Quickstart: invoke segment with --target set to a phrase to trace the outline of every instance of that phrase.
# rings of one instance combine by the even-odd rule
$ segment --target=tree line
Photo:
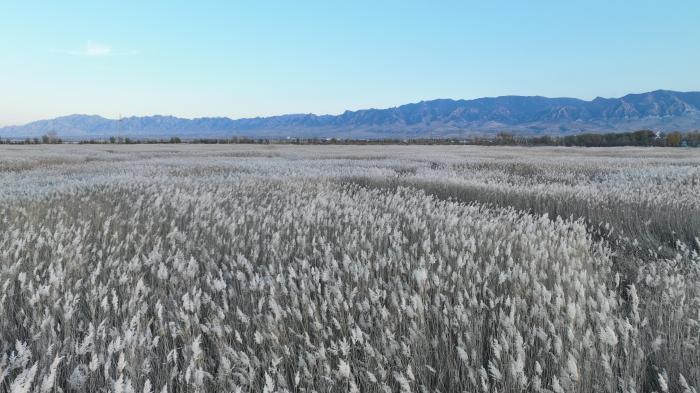
[[[552,136],[548,135],[538,136],[517,135],[509,132],[502,132],[495,135],[460,138],[391,138],[369,139],[331,138],[256,138],[246,137],[181,139],[180,137],[140,139],[125,137],[111,137],[107,139],[94,139],[75,141],[70,143],[89,144],[174,144],[182,143],[199,144],[272,144],[321,145],[325,144],[340,145],[384,145],[397,144],[420,145],[502,145],[525,146],[569,146],[592,147],[647,146],[674,147],[700,147],[700,131],[682,133],[678,132],[660,133],[649,130],[640,130],[632,132],[608,133],[585,133],[561,136]],[[0,139],[0,144],[61,144],[66,142],[51,132],[39,138],[29,138],[18,140]]]
[[[649,130],[642,130],[633,132],[609,133],[600,134],[596,133],[584,133],[580,134],[555,137],[550,136],[530,137],[517,137],[510,134],[502,133],[497,136],[495,142],[499,144],[532,145],[571,146],[596,147],[637,146],[685,147],[696,147],[700,146],[700,131],[684,133],[677,132],[663,133],[659,133]]]

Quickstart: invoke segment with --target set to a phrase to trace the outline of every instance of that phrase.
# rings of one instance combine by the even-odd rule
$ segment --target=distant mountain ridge
[[[528,135],[564,135],[585,132],[617,132],[650,129],[662,131],[687,131],[700,129],[700,92],[682,92],[659,90],[652,92],[628,95],[618,98],[596,98],[590,101],[573,98],[550,98],[538,96],[505,96],[463,100],[439,99],[408,104],[392,108],[347,111],[339,115],[294,114],[259,118],[232,119],[224,117],[211,117],[188,119],[166,116],[127,117],[120,120],[107,119],[96,115],[73,115],[33,122],[25,125],[0,128],[0,138],[38,137],[47,133],[54,133],[63,138],[72,139],[106,138],[112,136],[139,138],[158,138],[174,136],[189,138],[203,138],[245,136],[250,137],[318,137],[362,138],[453,137],[495,133],[504,131]]]

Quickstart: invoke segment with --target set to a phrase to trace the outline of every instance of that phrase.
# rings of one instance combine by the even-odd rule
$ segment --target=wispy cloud
[[[107,56],[113,53],[112,47],[108,45],[89,41],[84,47],[82,53],[87,56]]]
[[[73,50],[65,51],[65,53],[75,56],[94,57],[101,57],[123,55],[134,55],[138,53],[137,51],[132,51],[116,50],[110,45],[104,43],[89,41],[77,50]]]

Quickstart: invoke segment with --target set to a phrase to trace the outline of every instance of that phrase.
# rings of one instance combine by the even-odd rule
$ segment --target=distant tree
[[[175,136],[174,136],[170,138],[170,143],[176,143],[174,144],[181,143],[181,139],[179,137]]]
[[[531,142],[535,145],[551,145],[556,144],[553,142],[555,142],[551,136],[547,135],[544,136],[532,138]]]
[[[641,130],[635,132],[632,134],[633,138],[637,145],[643,146],[647,146],[651,145],[657,135],[653,131],[649,130]]]
[[[666,145],[675,147],[680,146],[682,138],[682,135],[678,132],[671,132],[673,133],[669,133],[666,137]]]
[[[515,144],[515,139],[513,134],[505,132],[500,132],[497,136],[497,142],[498,144],[509,145]]]
[[[52,131],[47,133],[42,136],[41,141],[44,144],[60,143],[60,140],[55,132]]]
[[[694,132],[690,132],[685,135],[685,139],[687,140],[689,146],[697,147],[700,146],[700,131],[696,131]]]

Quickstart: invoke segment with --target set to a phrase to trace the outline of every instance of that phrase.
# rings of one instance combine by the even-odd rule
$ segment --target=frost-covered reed
[[[51,147],[38,150],[3,148],[0,167],[0,391],[23,392],[81,391],[140,392],[348,392],[522,392],[697,392],[700,381],[700,244],[685,241],[697,237],[700,222],[688,221],[683,233],[664,233],[678,241],[670,244],[650,223],[636,231],[649,239],[614,237],[615,229],[636,221],[596,222],[594,206],[660,206],[677,208],[679,216],[694,217],[700,204],[696,181],[700,159],[694,155],[665,157],[665,150],[624,149],[609,157],[604,150],[560,149],[390,148],[386,149],[223,146]],[[572,213],[561,218],[541,210],[545,200],[558,200]],[[661,209],[644,217],[650,221],[668,213]],[[667,250],[648,249],[654,241]],[[480,188],[470,196],[458,190]]]

